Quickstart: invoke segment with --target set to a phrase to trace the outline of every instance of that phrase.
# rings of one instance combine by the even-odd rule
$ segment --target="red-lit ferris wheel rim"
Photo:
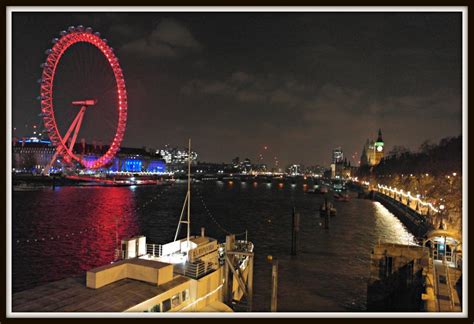
[[[113,159],[120,147],[125,131],[127,115],[127,94],[122,70],[112,48],[107,45],[107,41],[101,38],[99,33],[92,33],[92,29],[88,28],[84,32],[83,28],[69,28],[68,32],[61,32],[61,38],[53,40],[54,46],[48,51],[48,55],[44,64],[41,81],[41,88],[40,95],[42,115],[44,124],[52,143],[59,151],[63,158],[67,161],[75,160],[79,162],[85,167],[91,169],[96,169],[103,166]],[[118,101],[118,120],[116,132],[107,152],[94,161],[88,161],[83,159],[72,152],[67,146],[58,129],[55,117],[53,103],[53,87],[55,72],[61,57],[69,47],[80,42],[85,42],[93,45],[100,50],[107,60],[113,71],[116,83],[116,93]]]

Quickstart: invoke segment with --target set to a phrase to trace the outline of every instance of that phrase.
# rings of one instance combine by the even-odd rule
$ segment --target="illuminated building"
[[[13,142],[12,167],[16,173],[28,173],[39,174],[51,160],[55,152],[56,148],[52,146],[50,141],[43,140],[33,137]],[[125,172],[166,172],[166,165],[159,155],[149,152],[142,148],[131,148],[121,147],[114,159],[98,171]],[[108,148],[108,146],[98,145],[94,145],[83,143],[77,143],[74,147],[74,152],[86,160],[94,160],[101,156]],[[57,172],[64,171],[63,166],[59,158],[52,166],[52,172]]]
[[[256,165],[252,164],[250,159],[246,158],[242,161],[240,161],[239,157],[237,157],[232,160],[232,165],[236,172],[247,173],[261,169],[263,167]]]
[[[17,172],[40,173],[43,168],[50,162],[55,152],[55,148],[52,146],[50,141],[39,139],[35,137],[29,137],[18,141],[14,140],[13,144],[12,161],[12,168]]]
[[[252,169],[252,165],[250,159],[246,158],[246,160],[245,158],[241,165],[241,171],[250,172]]]
[[[334,149],[333,148],[332,155],[332,163],[336,164],[339,163],[343,162],[344,158],[343,152],[341,148],[342,147],[338,147]]]
[[[350,178],[354,172],[356,168],[352,167],[350,163],[346,160],[348,159],[344,159],[343,161],[331,164],[331,178],[342,179]]]
[[[161,156],[167,164],[183,164],[187,163],[188,157],[188,150],[186,149],[170,148],[167,146],[164,147],[166,148],[157,150],[156,154],[162,155]],[[191,151],[191,161],[193,164],[196,163],[198,155],[195,151]]]
[[[331,170],[331,178],[341,179],[344,178],[348,178],[351,176],[352,172],[352,168],[350,164],[344,156],[343,152],[341,148],[342,147],[338,147],[332,150],[332,162],[330,170]]]
[[[300,173],[300,165],[296,164],[289,166],[289,173],[292,175],[299,175]]]
[[[367,139],[366,143],[363,148],[361,156],[361,166],[365,165],[374,166],[378,165],[384,156],[384,142],[382,136],[381,129],[379,129],[377,140],[375,141]]]

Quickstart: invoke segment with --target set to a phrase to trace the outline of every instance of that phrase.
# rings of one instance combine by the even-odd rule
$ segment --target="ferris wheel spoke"
[[[106,90],[105,90],[97,96],[99,97],[97,98],[102,98],[111,92],[115,92],[116,90],[116,88],[110,88]]]
[[[84,113],[86,108],[87,107],[83,106],[80,111],[78,115],[80,115],[80,116],[77,122],[77,126],[75,128],[74,134],[70,144],[69,149],[71,151],[73,151],[74,145],[76,141],[82,122],[84,115]]]

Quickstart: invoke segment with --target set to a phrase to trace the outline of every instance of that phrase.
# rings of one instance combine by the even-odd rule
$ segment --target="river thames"
[[[225,241],[224,229],[236,233],[248,231],[248,237],[255,245],[254,296],[254,311],[270,311],[271,265],[266,259],[269,254],[279,259],[278,311],[318,312],[365,311],[371,249],[378,241],[407,244],[415,244],[415,240],[398,219],[377,202],[354,198],[347,202],[335,202],[337,216],[331,218],[330,229],[323,229],[318,211],[323,199],[320,195],[305,193],[314,183],[300,181],[296,183],[221,181],[193,183],[191,206],[192,234],[200,235],[200,227],[205,227],[206,235]],[[63,187],[13,192],[12,215],[12,277],[13,293],[49,282],[83,274],[86,270],[109,263],[114,259],[116,240],[135,235],[145,235],[148,242],[162,244],[173,240],[186,191],[186,183],[178,183],[171,186],[104,187]],[[297,256],[291,256],[291,226],[293,205],[300,214],[300,228]],[[186,235],[184,229],[179,237]]]

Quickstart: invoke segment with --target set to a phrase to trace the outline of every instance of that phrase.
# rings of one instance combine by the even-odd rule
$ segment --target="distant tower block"
[[[332,163],[338,163],[343,162],[344,157],[343,152],[341,148],[342,147],[338,147],[334,149],[333,148],[332,157]]]

